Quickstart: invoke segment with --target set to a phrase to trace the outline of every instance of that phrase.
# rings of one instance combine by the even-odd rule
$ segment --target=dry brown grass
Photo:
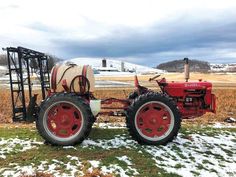
[[[11,123],[12,121],[11,116],[12,118],[12,107],[11,98],[11,94],[9,89],[1,89],[0,87],[0,123],[4,122],[5,123]],[[42,101],[42,96],[41,98],[40,93],[39,91],[34,91],[33,94],[39,94],[38,99],[38,105],[40,102],[41,99]],[[26,103],[29,103],[29,97],[27,93],[26,92],[26,96],[25,100],[26,98]]]
[[[215,114],[209,113],[199,118],[193,119],[195,120],[189,120],[199,123],[209,123],[218,121],[222,121],[228,117],[236,117],[236,89],[215,89],[212,91],[216,94],[217,100],[217,113]],[[1,90],[0,93],[0,122],[3,123],[7,123],[12,122],[11,116],[12,114],[11,102],[10,97],[10,91],[8,90]],[[95,96],[100,99],[108,98],[111,97],[123,99],[127,98],[127,96],[132,90],[133,89],[129,89],[125,88],[127,89],[100,89],[95,92]],[[111,121],[109,122],[118,121],[123,121],[123,118],[112,117],[108,117],[106,116],[104,117],[100,117],[99,121]],[[27,101],[28,103],[28,99],[26,99]]]
[[[216,104],[217,102],[217,107],[216,114],[210,113],[208,113],[200,117],[193,120],[189,120],[189,121],[193,121],[197,123],[206,123],[221,122],[225,120],[226,118],[231,117],[236,117],[236,89],[226,89],[228,90],[222,89],[217,89],[212,92],[216,95],[217,99]]]
[[[82,176],[85,177],[99,177],[97,176],[102,177],[112,177],[115,175],[109,174],[105,175],[98,169],[94,169],[91,173],[89,172],[84,172],[86,173]],[[36,172],[36,174],[34,175],[26,175],[22,174],[20,177],[54,177],[54,175],[48,173],[40,172]]]
[[[6,123],[11,122],[11,118],[12,110],[11,102],[10,91],[5,89],[6,90],[1,89],[0,92],[0,121]]]
[[[208,81],[215,83],[236,83],[236,73],[224,74],[226,73],[190,73],[190,81],[196,81],[200,79]],[[165,77],[167,80],[172,81],[184,81],[184,74],[182,73],[165,73],[167,74],[163,74],[159,77],[161,78]],[[133,81],[134,77],[132,76],[124,76],[120,77],[110,76],[104,77],[96,77],[96,80],[104,80],[123,81]],[[148,81],[149,78],[155,76],[153,75],[140,75],[138,77],[140,81]]]

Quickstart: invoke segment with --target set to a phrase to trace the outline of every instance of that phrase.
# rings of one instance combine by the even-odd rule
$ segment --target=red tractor
[[[167,82],[165,78],[158,80],[159,75],[149,79],[149,81],[155,80],[162,91],[156,92],[144,87],[139,84],[137,76],[135,76],[135,91],[129,95],[128,99],[120,99],[112,98],[101,100],[96,99],[93,94],[94,88],[94,77],[93,72],[90,66],[64,65],[58,65],[53,68],[51,74],[51,88],[47,98],[41,104],[38,118],[36,122],[37,128],[42,137],[50,144],[59,145],[73,145],[82,142],[89,134],[98,114],[120,115],[125,115],[127,127],[130,134],[134,140],[141,144],[160,145],[164,145],[174,139],[177,135],[181,125],[181,119],[193,118],[201,116],[207,112],[211,112],[215,113],[216,107],[215,96],[212,92],[212,83],[199,80],[198,82],[188,82],[189,76],[189,70],[188,59],[185,59],[185,82]],[[113,111],[109,112],[100,112],[101,107],[103,109],[111,109],[122,110],[117,113]],[[114,103],[119,103],[123,106],[117,107],[110,107]]]

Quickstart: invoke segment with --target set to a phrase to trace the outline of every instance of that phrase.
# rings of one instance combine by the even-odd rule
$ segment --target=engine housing
[[[208,82],[203,82],[200,80],[197,82],[168,82],[167,83],[165,79],[162,79],[162,80],[158,82],[163,92],[169,95],[176,102],[179,109],[183,118],[191,118],[198,117],[206,113],[207,112],[211,112],[215,113],[216,111],[216,102],[215,100],[216,98],[214,94],[212,94],[212,83]]]

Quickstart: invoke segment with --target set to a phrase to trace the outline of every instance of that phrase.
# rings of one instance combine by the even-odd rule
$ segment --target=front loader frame
[[[46,96],[46,90],[50,88],[49,75],[49,69],[48,62],[49,56],[43,53],[29,49],[21,47],[13,48],[15,47],[7,47],[6,49],[2,49],[7,51],[7,57],[9,73],[9,81],[11,91],[12,109],[13,117],[13,121],[27,121],[31,122],[34,121],[37,115],[36,110],[37,110],[37,106],[36,102],[37,94],[33,95],[33,88],[34,86],[32,81],[31,76],[34,73],[37,77],[39,81],[42,97],[43,100]],[[27,97],[29,97],[29,103],[26,103]],[[34,67],[33,65],[34,62]]]

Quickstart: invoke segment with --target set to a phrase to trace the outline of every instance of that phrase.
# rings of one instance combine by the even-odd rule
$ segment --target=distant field
[[[190,73],[190,81],[195,81],[199,79],[202,79],[203,81],[208,80],[206,81],[217,82],[221,82],[236,83],[236,73]],[[183,81],[184,79],[184,74],[182,73],[164,73],[166,74],[161,74],[160,78],[161,78],[165,77],[167,80],[174,81]],[[98,80],[103,80],[103,79],[107,80],[126,81],[132,81],[134,77],[130,76],[123,76],[119,77],[115,76],[100,76],[102,77],[97,77]],[[140,75],[138,76],[141,81],[147,81],[149,78],[155,76],[153,75]]]
[[[200,79],[202,79],[202,81],[208,81],[213,83],[213,87],[218,88],[235,88],[236,90],[236,73],[228,73],[230,74],[222,73],[191,73],[190,76],[190,82],[193,81],[197,81]],[[117,81],[133,83],[134,77],[132,76],[121,77],[113,76],[107,77],[109,76],[103,77],[105,76],[101,77],[96,77],[96,80],[108,80]],[[164,76],[167,80],[168,81],[185,81],[184,78],[184,74],[182,73],[165,73],[167,74],[163,74],[158,78],[163,78]],[[153,75],[139,75],[138,77],[141,84],[145,85],[143,86],[156,87],[156,85],[155,81],[151,82],[148,82],[149,78],[155,76]]]
[[[210,113],[203,116],[199,118],[194,119],[193,121],[197,123],[210,123],[218,121],[223,121],[225,118],[230,117],[236,117],[236,89],[231,88],[226,90],[224,89],[218,88],[213,90],[213,91],[216,95],[217,99],[217,113],[215,114]],[[12,113],[11,106],[10,94],[9,90],[0,90],[0,96],[1,100],[0,105],[0,122],[11,122],[11,111]],[[126,88],[125,89],[117,88],[111,89],[107,88],[105,89],[100,89],[96,91],[95,92],[95,97],[102,99],[112,97],[119,98],[124,99],[122,98],[127,98],[128,94],[134,89]],[[118,119],[113,117],[109,117],[105,116],[107,117],[99,117],[98,121],[117,121],[115,120],[123,121],[123,117]],[[40,96],[39,99],[40,101]],[[28,98],[27,101],[28,103]]]

